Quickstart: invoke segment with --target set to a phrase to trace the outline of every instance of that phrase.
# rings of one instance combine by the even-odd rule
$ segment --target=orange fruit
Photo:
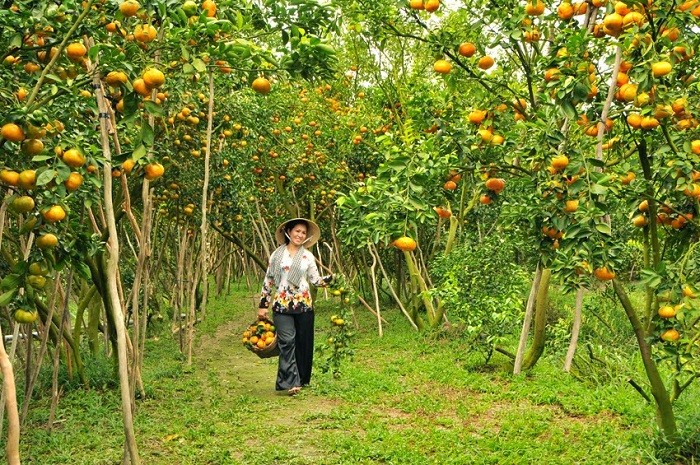
[[[73,61],[79,61],[85,56],[87,52],[87,48],[83,44],[79,42],[75,42],[68,45],[65,50],[68,58]]]
[[[0,171],[0,181],[5,184],[11,186],[18,186],[19,180],[19,173],[15,171],[11,170],[4,169]]]
[[[423,0],[410,0],[409,5],[411,9],[419,10],[423,10],[424,9],[424,5]]]
[[[66,213],[64,209],[59,205],[53,205],[47,209],[42,212],[42,215],[46,222],[50,223],[54,223],[62,220],[66,218]]]
[[[150,163],[146,165],[144,169],[145,171],[145,178],[150,181],[156,180],[163,175],[165,170],[163,166],[159,163]]]
[[[442,207],[434,207],[435,212],[437,213],[440,218],[448,218],[451,216],[451,212],[449,210]]]
[[[487,114],[487,112],[483,110],[474,110],[469,114],[468,118],[471,123],[476,125],[480,125],[486,118]]]
[[[563,170],[568,166],[569,162],[569,160],[567,156],[562,154],[563,155],[558,155],[552,158],[551,165],[554,170],[558,172]]]
[[[138,24],[134,29],[133,35],[135,40],[139,42],[147,43],[151,42],[156,39],[157,35],[157,31],[153,25],[149,24]]]
[[[641,228],[647,225],[648,223],[648,219],[643,215],[636,215],[632,220],[633,225],[636,227]]]
[[[403,251],[413,251],[417,248],[417,244],[415,240],[407,236],[404,236],[399,238],[394,241],[394,246]]]
[[[470,42],[465,42],[461,44],[460,44],[458,52],[461,56],[467,57],[471,57],[475,54],[476,50],[476,48],[474,44]]]
[[[490,56],[486,55],[482,57],[481,57],[478,62],[478,67],[483,70],[486,70],[492,67],[495,63],[495,60]]]
[[[58,246],[58,240],[57,236],[51,233],[47,233],[38,237],[36,241],[37,246],[41,249],[52,248]]]
[[[667,61],[656,62],[651,64],[652,73],[654,77],[660,77],[664,76],[668,74],[672,71],[672,64]]]
[[[40,154],[44,149],[44,145],[42,141],[38,139],[25,139],[22,143],[21,149],[24,154],[32,156]]]
[[[487,194],[482,194],[479,200],[481,204],[487,205],[492,203],[492,198]]]
[[[217,8],[215,2],[212,0],[204,0],[202,3],[202,9],[206,11],[206,16],[209,17],[214,17],[216,14]]]
[[[670,305],[666,305],[661,307],[658,309],[658,315],[662,318],[669,319],[675,317],[675,316],[677,312],[676,308]]]
[[[504,179],[498,178],[489,178],[485,183],[486,188],[496,193],[497,194],[503,191],[505,187],[506,183]]]
[[[25,139],[25,134],[23,129],[18,125],[14,123],[5,123],[0,130],[0,135],[5,139],[11,142],[20,142]]]
[[[73,148],[73,149],[66,150],[63,154],[62,159],[67,165],[73,168],[78,168],[84,165],[86,161],[85,156],[77,149]]]
[[[659,120],[656,118],[652,116],[643,116],[641,122],[641,128],[646,130],[650,130],[655,128],[659,126],[660,124]]]
[[[458,187],[457,186],[456,182],[449,180],[443,185],[444,189],[449,190],[454,190]]]
[[[124,72],[120,71],[110,71],[104,79],[109,86],[116,87],[120,85],[128,83],[128,77]]]
[[[21,188],[30,190],[36,188],[36,174],[35,170],[25,170],[21,172],[20,171],[18,181],[18,186]]]
[[[605,265],[604,267],[596,268],[594,271],[594,276],[598,279],[602,281],[605,281],[614,279],[616,275],[613,271],[609,270]]]
[[[127,17],[135,16],[140,8],[140,4],[134,0],[126,0],[119,5],[119,9],[122,14]]]
[[[432,12],[434,12],[438,10],[440,6],[440,1],[438,0],[429,0],[425,1],[424,6],[425,11]]]
[[[526,14],[533,16],[538,16],[543,14],[545,9],[545,5],[543,0],[532,0],[527,2],[525,9]]]
[[[578,200],[567,200],[564,207],[564,211],[568,213],[572,213],[578,210],[579,202]]]
[[[155,68],[150,68],[143,72],[142,78],[147,87],[152,88],[158,88],[163,85],[165,81],[165,77],[164,73],[159,70]]]
[[[574,17],[575,10],[573,6],[570,1],[564,1],[558,6],[557,10],[557,14],[560,19],[564,20],[568,20]]]
[[[676,329],[672,328],[663,332],[660,337],[663,341],[670,342],[674,342],[679,340],[680,338],[680,334]]]
[[[641,126],[643,117],[640,114],[636,113],[630,113],[627,117],[627,123],[634,129],[639,129]]]
[[[649,205],[648,200],[644,200],[639,204],[638,209],[639,211],[644,212],[648,211],[649,207]]]
[[[35,202],[33,198],[25,195],[26,196],[21,196],[14,198],[11,204],[11,209],[18,213],[27,213],[34,209],[35,205]]]
[[[83,183],[83,177],[80,173],[76,172],[71,172],[68,178],[64,182],[65,187],[69,192],[77,190]]]
[[[147,86],[142,78],[138,78],[132,83],[135,92],[142,96],[149,96],[151,93],[151,89]]]
[[[271,85],[269,80],[263,77],[258,77],[252,82],[252,87],[254,91],[260,94],[268,94],[271,89]]]
[[[446,60],[442,59],[438,59],[434,64],[433,68],[435,72],[442,74],[447,74],[451,72],[452,66],[450,62]]]
[[[133,159],[129,158],[124,161],[121,166],[122,169],[127,175],[130,174],[134,167],[136,163]]]

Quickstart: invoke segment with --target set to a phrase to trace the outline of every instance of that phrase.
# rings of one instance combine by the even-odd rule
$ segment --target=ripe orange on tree
[[[551,163],[552,168],[557,172],[559,172],[563,170],[568,166],[569,162],[569,160],[567,156],[562,154],[563,155],[558,155],[553,157]]]
[[[43,152],[44,148],[43,142],[39,139],[25,139],[22,143],[21,149],[24,154],[32,156],[37,155]]]
[[[157,179],[163,175],[165,170],[163,166],[159,163],[155,162],[154,163],[150,163],[146,165],[144,169],[145,173],[145,178],[150,181]]]
[[[85,156],[77,149],[73,148],[63,152],[62,159],[67,165],[73,168],[77,168],[81,167],[85,164],[86,160]]]
[[[427,0],[424,4],[424,10],[430,12],[434,12],[438,10],[440,6],[440,1],[438,0]]]
[[[496,193],[497,194],[503,191],[506,183],[504,179],[500,178],[489,178],[485,183],[486,188]]]
[[[271,89],[271,84],[269,80],[262,76],[255,79],[252,84],[252,87],[254,91],[260,94],[268,94]]]
[[[4,169],[0,171],[0,182],[10,186],[18,186],[19,180],[19,173],[13,170]]]
[[[157,31],[153,25],[149,24],[138,24],[134,29],[133,35],[135,40],[139,42],[147,43],[151,42],[156,39],[157,35]]]
[[[58,205],[54,205],[43,211],[42,210],[42,215],[45,221],[49,223],[54,223],[62,220],[66,218],[66,213],[62,206]]]
[[[473,56],[476,52],[476,48],[474,44],[470,42],[465,42],[461,44],[460,44],[458,52],[460,55],[468,58]]]
[[[616,275],[613,271],[610,270],[605,266],[597,268],[596,268],[593,273],[596,278],[602,281],[606,281],[614,279]]]
[[[68,177],[64,182],[65,187],[69,192],[77,190],[81,186],[83,182],[83,177],[80,173],[76,172],[71,172]]]
[[[533,16],[538,16],[543,14],[545,9],[545,5],[543,0],[532,0],[528,1],[525,8],[526,14]]]
[[[165,82],[165,74],[156,68],[149,68],[142,73],[142,78],[147,87],[151,89],[158,88],[162,86]]]
[[[434,64],[433,68],[435,72],[442,74],[449,74],[452,68],[452,64],[448,61],[443,59],[438,59]]]
[[[666,319],[669,319],[675,317],[677,313],[677,308],[673,306],[669,305],[664,305],[659,308],[657,314],[658,312],[659,317]]]
[[[491,69],[490,68],[495,64],[495,61],[492,56],[486,55],[480,58],[478,62],[478,67],[483,70]]]
[[[423,10],[424,8],[424,4],[423,0],[410,0],[409,5],[411,9],[418,10]]]
[[[75,42],[68,45],[65,50],[68,58],[73,61],[79,61],[85,56],[87,52],[87,48],[83,44],[79,42]]]
[[[633,225],[640,228],[646,226],[648,223],[648,219],[643,215],[636,215],[632,220]]]
[[[36,171],[30,169],[28,170],[24,170],[19,173],[18,184],[19,187],[24,189],[31,190],[36,187]]]
[[[128,83],[128,78],[125,72],[119,71],[111,71],[106,75],[104,79],[106,83],[110,86],[115,87]]]
[[[36,241],[37,245],[40,249],[52,248],[58,246],[58,240],[57,236],[52,233],[47,233],[38,237]]]
[[[456,190],[457,186],[456,182],[452,180],[447,180],[449,181],[446,181],[443,187],[447,190]]]
[[[680,334],[674,327],[663,332],[660,337],[663,341],[670,342],[674,342],[679,340],[680,338]]]
[[[487,116],[487,112],[483,110],[474,110],[469,113],[469,114],[468,118],[471,123],[476,125],[480,125],[486,118]]]
[[[124,16],[129,17],[135,16],[140,8],[140,4],[134,0],[126,0],[119,5],[119,10]]]
[[[18,125],[14,123],[5,123],[0,130],[0,135],[6,140],[13,142],[22,142],[25,138],[25,134],[23,129]]]
[[[213,17],[216,15],[217,7],[214,1],[212,0],[204,0],[202,4],[202,9],[206,11],[207,18],[208,17]]]
[[[667,61],[662,61],[658,62],[654,62],[651,66],[653,77],[662,77],[668,74],[672,71],[672,64]]]
[[[579,202],[578,200],[573,199],[571,200],[567,200],[564,207],[564,211],[568,213],[572,213],[578,210]]]
[[[394,246],[403,251],[414,251],[418,245],[415,240],[407,236],[402,236],[394,241]]]

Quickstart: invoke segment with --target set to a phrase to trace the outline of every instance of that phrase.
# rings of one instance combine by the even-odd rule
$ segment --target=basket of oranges
[[[261,358],[265,358],[274,357],[279,355],[279,348],[277,344],[277,338],[275,328],[273,322],[267,318],[261,317],[249,326],[243,333],[242,341],[244,346]]]

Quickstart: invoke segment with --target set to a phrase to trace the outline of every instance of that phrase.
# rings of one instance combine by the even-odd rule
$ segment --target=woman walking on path
[[[272,302],[273,321],[277,332],[277,343],[280,351],[276,387],[278,391],[286,390],[291,395],[298,393],[302,387],[310,383],[313,359],[314,341],[314,319],[313,304],[310,291],[310,284],[325,288],[332,279],[332,275],[320,277],[315,257],[307,248],[311,248],[320,238],[320,228],[312,221],[302,218],[295,218],[285,222],[276,229],[275,236],[279,246],[271,255],[262,288],[258,314],[259,318],[266,318],[270,302]]]

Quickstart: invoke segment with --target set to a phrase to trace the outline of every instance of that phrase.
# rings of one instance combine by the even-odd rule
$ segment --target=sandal
[[[288,394],[291,396],[293,396],[297,394],[301,391],[302,388],[299,386],[294,386],[288,390]]]

